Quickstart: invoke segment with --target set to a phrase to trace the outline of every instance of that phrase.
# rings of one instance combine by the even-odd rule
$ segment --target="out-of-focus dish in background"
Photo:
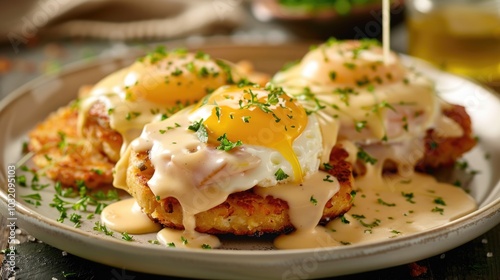
[[[325,39],[332,36],[341,39],[345,39],[352,38],[356,39],[365,38],[381,38],[382,34],[382,0],[376,0],[261,0],[256,0],[252,2],[251,8],[254,16],[259,20],[266,22],[273,21],[282,25],[301,38],[316,39]],[[402,22],[404,15],[404,0],[391,0],[391,25],[396,25]]]

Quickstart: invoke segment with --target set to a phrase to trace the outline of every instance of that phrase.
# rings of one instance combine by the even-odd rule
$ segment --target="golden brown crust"
[[[110,120],[104,103],[97,101],[90,108],[85,118],[85,123],[83,129],[83,135],[99,150],[106,155],[111,161],[116,162],[120,159],[120,151],[123,143],[123,139],[121,135],[110,127]]]
[[[443,109],[443,114],[453,120],[460,125],[463,131],[463,135],[460,137],[449,137],[445,138],[438,136],[434,130],[428,130],[424,140],[425,144],[425,152],[424,157],[417,165],[417,169],[423,171],[430,171],[437,168],[453,165],[458,158],[475,146],[476,142],[472,134],[472,129],[471,120],[464,107],[457,105],[452,105]]]
[[[285,201],[269,196],[263,198],[252,191],[252,190],[230,194],[225,202],[209,210],[196,215],[196,231],[214,234],[259,235],[266,233],[280,233],[293,230],[293,226],[290,222],[288,214],[288,205]],[[146,152],[141,153],[131,153],[130,160],[127,172],[127,182],[130,194],[135,197],[138,203],[152,219],[167,227],[179,229],[183,229],[182,220],[182,207],[175,198],[170,197],[157,201],[147,184],[154,171]],[[346,157],[335,157],[330,163],[334,168],[328,171],[339,180],[340,190],[325,206],[322,219],[323,223],[346,212],[351,208],[351,195],[353,179],[350,164],[344,161],[347,156],[346,152],[338,152]]]
[[[38,125],[30,132],[28,147],[29,151],[34,153],[33,162],[50,178],[67,186],[75,186],[77,181],[83,181],[88,188],[98,188],[112,185],[112,169],[115,164],[102,154],[88,141],[80,137],[77,132],[78,109],[74,107],[68,106],[60,109],[52,114],[43,122]]]

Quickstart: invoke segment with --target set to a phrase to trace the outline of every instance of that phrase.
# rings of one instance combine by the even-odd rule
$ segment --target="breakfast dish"
[[[29,147],[35,154],[34,163],[45,169],[47,176],[68,186],[83,185],[89,189],[105,187],[113,177],[113,187],[127,191],[136,200],[116,202],[102,211],[102,220],[106,227],[124,232],[147,233],[158,228],[151,223],[141,230],[134,221],[117,218],[123,216],[144,215],[166,228],[158,232],[158,238],[164,245],[180,243],[187,247],[221,247],[216,234],[261,236],[268,233],[280,235],[273,244],[277,248],[291,248],[337,246],[409,234],[444,223],[473,211],[477,204],[463,191],[415,172],[416,168],[424,170],[452,164],[475,145],[469,117],[462,107],[445,103],[438,98],[431,80],[414,70],[405,67],[394,52],[386,59],[377,41],[341,41],[331,40],[311,50],[295,66],[279,71],[265,86],[249,81],[249,75],[235,64],[212,57],[203,52],[192,53],[182,49],[171,51],[159,48],[125,68],[111,74],[91,87],[83,88],[75,105],[63,108],[33,130]],[[365,228],[364,233],[353,239],[356,234],[336,236],[340,232],[352,230],[348,218],[356,220]],[[399,206],[395,217],[385,213],[386,208],[402,204],[410,207]],[[433,223],[426,222],[429,214],[441,214]],[[425,191],[417,186],[427,185]],[[379,215],[371,215],[374,208]],[[355,199],[357,192],[363,197]]]
[[[295,192],[309,204],[309,198],[317,198],[323,207],[315,207],[321,220],[327,221],[345,212],[350,208],[352,184],[351,167],[345,160],[348,156],[346,152],[337,151],[331,165],[336,167],[324,172],[318,172],[321,138],[318,124],[314,116],[307,116],[304,110],[280,89],[262,88],[255,86],[221,87],[193,108],[187,109],[164,121],[146,125],[140,137],[132,142],[128,156],[118,161],[115,186],[126,190],[133,195],[146,213],[166,226],[185,230],[190,235],[185,220],[197,218],[190,231],[213,233],[230,233],[242,235],[261,235],[265,233],[279,233],[289,231],[295,227],[290,223],[291,200],[276,195],[268,196],[265,191],[274,188],[283,188],[290,193]],[[305,177],[316,179],[310,182],[304,181]],[[318,215],[308,212],[308,218]],[[268,124],[276,126],[270,131]],[[266,138],[258,132],[268,133]],[[266,106],[265,112],[258,106]]]
[[[449,104],[441,100],[435,91],[433,82],[425,74],[404,66],[397,55],[391,52],[385,62],[382,48],[377,41],[369,40],[340,42],[332,38],[325,43],[313,48],[296,64],[277,73],[273,78],[272,83],[283,87],[285,91],[300,100],[311,112],[315,112],[323,122],[331,122],[332,118],[338,120],[339,126],[324,126],[324,145],[345,139],[352,143],[378,160],[374,165],[379,170],[387,169],[412,170],[417,165],[424,170],[453,165],[457,158],[472,148],[475,144],[472,134],[470,119],[463,107]],[[357,163],[358,172],[365,173],[364,167]]]
[[[480,169],[466,189],[477,203],[477,209],[446,221],[441,221],[430,230],[423,228],[412,234],[402,234],[369,242],[335,245],[314,249],[288,250],[275,251],[268,237],[233,239],[221,236],[221,250],[187,250],[156,245],[157,233],[135,234],[126,242],[118,230],[104,234],[103,228],[95,225],[102,222],[99,213],[85,218],[86,214],[93,212],[94,208],[79,212],[83,217],[78,228],[69,218],[60,223],[60,213],[50,205],[54,197],[54,190],[48,188],[36,191],[41,197],[41,205],[35,206],[21,197],[31,197],[34,191],[31,187],[17,189],[19,200],[16,208],[19,225],[41,240],[75,255],[119,267],[158,274],[188,277],[219,278],[278,278],[286,275],[299,277],[294,271],[304,272],[304,260],[311,260],[317,265],[314,270],[307,270],[308,277],[326,277],[397,265],[414,261],[449,250],[485,232],[499,222],[498,174],[495,169],[500,151],[496,141],[500,135],[487,121],[500,113],[500,102],[491,92],[467,80],[440,71],[411,58],[403,57],[404,64],[424,73],[436,82],[436,90],[445,101],[464,106],[471,117],[475,136],[480,139],[472,150],[464,156],[470,168]],[[0,139],[3,168],[14,159],[20,157],[18,152],[22,142],[38,121],[76,97],[79,84],[94,84],[112,70],[101,65],[110,65],[117,69],[131,64],[120,60],[107,60],[88,63],[64,71],[56,77],[36,81],[21,89],[2,104],[0,123],[6,134]],[[213,57],[224,57],[235,62],[245,57],[255,63],[257,69],[273,73],[277,69],[268,67],[270,61],[277,65],[298,58],[306,49],[295,46],[282,45],[278,46],[246,46],[204,47]],[[361,225],[359,211],[351,211],[359,208],[365,199],[358,183],[354,182],[354,190],[357,190],[351,210],[342,216],[351,224],[342,224],[342,218],[333,219],[336,223],[352,227],[351,234],[360,231],[354,227]],[[2,186],[0,208],[2,215],[8,215],[7,200],[7,189]],[[27,107],[36,105],[40,109],[20,116],[19,112]],[[428,222],[442,216],[437,212],[429,211]],[[407,203],[404,197],[402,201],[383,200],[388,203]],[[370,224],[373,220],[365,214],[364,223]],[[34,89],[43,99],[33,98]],[[381,226],[386,224],[387,219],[381,219]],[[51,86],[56,81],[60,83],[58,87]],[[193,271],[192,266],[203,267]],[[125,200],[131,196],[120,195]],[[334,224],[324,228],[338,227]],[[337,232],[343,231],[343,228],[337,228]],[[176,242],[179,248],[182,242]],[[361,231],[368,230],[364,226]]]
[[[93,86],[83,84],[79,91],[79,98],[50,116],[30,133],[28,149],[34,153],[34,162],[48,177],[60,182],[66,186],[76,186],[78,182],[84,182],[88,188],[99,188],[112,186],[112,169],[128,142],[137,137],[145,124],[166,118],[185,107],[199,100],[204,96],[222,85],[235,83],[248,75],[259,83],[265,83],[268,79],[264,74],[253,71],[252,65],[245,61],[241,61],[236,65],[220,59],[215,59],[203,52],[191,53],[183,49],[167,51],[161,46],[130,65],[106,77]]]

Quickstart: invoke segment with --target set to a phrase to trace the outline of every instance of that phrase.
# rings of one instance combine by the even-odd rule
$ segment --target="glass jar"
[[[500,89],[500,0],[407,0],[407,24],[409,36],[408,50],[409,54],[426,60],[445,70],[455,73],[468,76],[490,86]]]

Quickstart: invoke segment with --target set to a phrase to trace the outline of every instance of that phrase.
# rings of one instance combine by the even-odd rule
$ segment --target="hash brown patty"
[[[288,212],[289,208],[285,201],[270,196],[262,197],[250,190],[234,193],[228,196],[225,202],[213,208],[196,215],[196,230],[200,232],[214,234],[258,235],[269,233],[283,233],[295,229],[290,221]],[[182,208],[177,199],[170,197],[157,201],[154,195],[147,184],[148,180],[153,176],[154,168],[151,164],[147,152],[136,153],[132,151],[127,171],[127,179],[128,191],[136,200],[143,210],[150,218],[166,227],[178,229],[184,229],[182,221]],[[340,189],[324,207],[322,222],[326,222],[348,211],[352,205],[352,198],[351,194],[353,181],[351,164],[344,160],[349,156],[345,150],[338,148],[332,152],[332,158],[330,164],[334,167],[327,172],[337,178],[340,184]]]
[[[51,114],[41,123],[36,126],[29,134],[28,150],[34,154],[32,160],[42,173],[46,174],[49,178],[60,182],[65,186],[76,186],[79,182],[83,182],[89,188],[100,188],[112,186],[113,177],[112,170],[114,163],[86,139],[79,136],[77,132],[78,112],[78,107],[69,105],[61,108]]]

